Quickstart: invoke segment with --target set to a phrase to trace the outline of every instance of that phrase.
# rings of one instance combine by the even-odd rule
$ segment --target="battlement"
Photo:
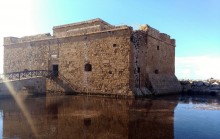
[[[95,18],[97,19],[93,19],[85,21],[74,23],[62,25],[56,26],[53,27],[53,29],[65,28],[70,27],[78,28],[78,26],[89,26],[97,24],[104,24],[110,27],[114,27],[114,26],[110,24],[99,18]]]
[[[29,42],[33,41],[42,40],[49,39],[53,38],[50,33],[46,33],[44,34],[40,34],[29,36],[25,36],[20,38],[16,37],[4,37],[4,45],[7,45],[17,43]]]
[[[53,27],[53,35],[57,37],[61,37],[73,35],[83,34],[88,33],[101,31],[108,30],[116,28],[116,27],[104,21],[99,18],[98,18],[90,20],[81,22],[80,22],[69,24],[64,25],[56,26]]]
[[[142,25],[140,28],[140,30],[146,31],[148,35],[155,38],[171,44],[175,46],[175,39],[171,39],[169,35],[164,33],[160,33],[157,29],[154,28],[149,26],[150,25],[144,24],[146,25]]]
[[[4,45],[8,45],[14,43],[18,43],[19,42],[19,38],[15,37],[4,37]]]

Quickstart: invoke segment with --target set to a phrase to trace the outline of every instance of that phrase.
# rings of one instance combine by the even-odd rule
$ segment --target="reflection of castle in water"
[[[153,100],[113,99],[109,98],[85,97],[64,97],[54,97],[30,99],[25,99],[24,102],[27,108],[37,132],[37,138],[89,138],[103,139],[116,138],[120,139],[129,138],[135,139],[144,138],[174,138],[174,122],[173,118],[174,114],[174,109],[177,104],[177,99],[168,100],[164,99],[158,100]],[[3,134],[4,137],[35,138],[26,119],[13,100],[4,99],[0,101],[0,109],[3,109],[4,114],[2,118],[4,119]]]

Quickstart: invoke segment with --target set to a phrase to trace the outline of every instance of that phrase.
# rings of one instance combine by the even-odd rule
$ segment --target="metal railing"
[[[32,70],[28,71],[14,72],[11,73],[1,74],[0,75],[0,82],[10,81],[14,80],[18,80],[31,78],[40,77],[48,77],[53,76],[54,72],[53,74],[53,71],[49,70]]]
[[[69,80],[64,76],[57,71],[47,70],[32,70],[28,71],[14,72],[11,73],[1,74],[0,75],[0,83],[11,81],[18,80],[28,79],[32,78],[41,77],[49,78],[54,81],[55,81],[57,85],[66,86],[63,88],[68,88],[73,92],[75,91],[75,87],[72,85],[70,80]]]

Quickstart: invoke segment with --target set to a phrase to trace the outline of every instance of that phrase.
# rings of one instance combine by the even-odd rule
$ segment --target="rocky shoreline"
[[[207,95],[219,95],[220,97],[220,80],[212,79],[213,78],[206,80],[181,80],[180,82],[182,86],[182,93],[196,94]]]

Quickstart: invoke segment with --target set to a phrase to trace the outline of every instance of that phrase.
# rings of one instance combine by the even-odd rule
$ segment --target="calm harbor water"
[[[41,97],[37,98],[19,97],[15,100],[11,98],[0,99],[0,138],[5,138],[24,139],[29,138],[52,139],[136,139],[204,139],[220,139],[220,98],[216,97],[190,96],[169,96],[152,99],[118,99],[98,97],[76,96],[61,96],[59,97]]]

